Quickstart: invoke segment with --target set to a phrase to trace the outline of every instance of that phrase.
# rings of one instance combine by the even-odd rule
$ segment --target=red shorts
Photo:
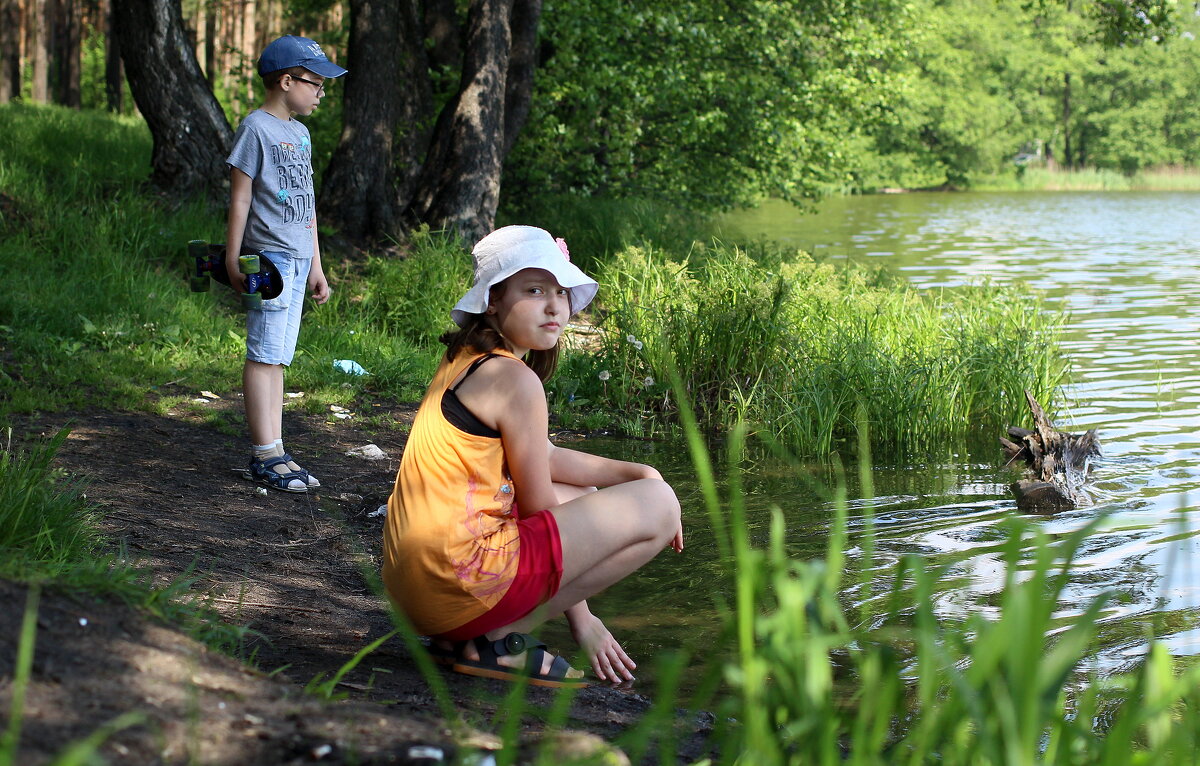
[[[547,601],[558,591],[562,574],[562,546],[555,517],[548,511],[543,510],[518,520],[520,550],[517,574],[504,596],[487,612],[464,625],[442,633],[437,637],[455,641],[468,640],[509,624],[525,616]]]

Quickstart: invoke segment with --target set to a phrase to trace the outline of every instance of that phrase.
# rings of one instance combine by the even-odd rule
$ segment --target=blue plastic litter
[[[369,374],[363,367],[353,360],[333,360],[333,366],[343,372],[348,374],[361,375],[367,375]]]

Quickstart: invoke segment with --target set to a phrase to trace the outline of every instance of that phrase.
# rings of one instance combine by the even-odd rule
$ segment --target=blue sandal
[[[259,460],[252,457],[247,472],[248,478],[269,487],[280,491],[292,493],[306,493],[308,489],[307,474],[303,472],[293,472],[287,465],[287,457],[272,457]],[[305,486],[297,487],[291,486],[293,481],[301,481]],[[279,466],[283,466],[284,471],[278,470]]]
[[[321,487],[320,481],[311,475],[307,470],[301,468],[296,472],[305,483],[308,488],[317,488]],[[288,453],[284,453],[283,460],[289,463],[295,462],[294,458]]]

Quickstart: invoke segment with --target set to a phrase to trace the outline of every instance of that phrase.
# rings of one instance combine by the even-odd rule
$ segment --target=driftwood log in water
[[[1091,458],[1100,454],[1100,441],[1094,429],[1082,434],[1059,432],[1050,422],[1044,411],[1027,390],[1025,394],[1034,420],[1034,430],[1012,427],[1007,428],[1008,438],[1000,437],[999,441],[1010,465],[1022,459],[1029,469],[1027,476],[1010,485],[1019,507],[1028,511],[1051,512],[1071,509],[1091,501],[1083,490]]]

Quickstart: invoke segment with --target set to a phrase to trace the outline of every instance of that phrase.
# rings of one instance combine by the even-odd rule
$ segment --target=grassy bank
[[[828,454],[856,436],[859,411],[865,409],[878,450],[924,449],[976,427],[995,429],[1018,418],[1023,388],[1047,402],[1063,378],[1054,319],[1038,311],[1035,297],[1017,290],[987,288],[924,296],[872,273],[819,265],[802,253],[680,239],[695,224],[682,214],[658,215],[650,204],[592,204],[590,216],[556,203],[547,226],[565,236],[602,284],[583,349],[569,354],[551,385],[553,410],[566,426],[608,426],[639,434],[664,431],[675,422],[675,407],[665,383],[669,360],[680,368],[705,428],[720,431],[743,419],[805,454]],[[229,290],[192,294],[186,281],[185,244],[193,238],[220,240],[225,211],[195,203],[173,208],[141,189],[151,147],[145,126],[128,119],[42,107],[11,105],[0,109],[0,130],[11,140],[0,160],[0,194],[6,196],[0,226],[0,277],[23,288],[0,293],[0,342],[4,349],[0,413],[83,407],[162,408],[185,403],[202,390],[229,391],[238,385],[244,321]],[[296,405],[319,413],[368,395],[416,401],[438,358],[437,335],[448,326],[447,313],[470,279],[468,254],[441,236],[420,231],[408,243],[409,257],[347,262],[328,254],[325,264],[335,288],[329,304],[309,307],[287,386],[307,393]],[[370,376],[347,375],[333,364],[344,359],[358,362]]]
[[[849,517],[843,489],[834,489],[832,532],[823,558],[801,562],[785,556],[785,519],[778,513],[768,535],[751,535],[738,486],[743,419],[764,437],[781,437],[802,451],[827,452],[852,439],[859,447],[915,449],[1012,416],[1022,387],[1044,397],[1062,377],[1053,319],[1039,313],[1035,295],[989,288],[934,295],[917,294],[870,272],[836,270],[799,254],[706,243],[669,250],[628,230],[593,265],[604,286],[584,347],[568,355],[550,390],[557,416],[580,424],[620,421],[635,432],[683,421],[723,569],[711,592],[733,596],[715,606],[724,627],[719,641],[664,656],[654,711],[621,740],[634,761],[674,762],[671,725],[679,705],[716,711],[716,761],[747,764],[1017,764],[1188,763],[1196,760],[1200,670],[1175,667],[1162,647],[1151,648],[1137,671],[1115,679],[1088,677],[1089,646],[1106,601],[1072,604],[1064,576],[1091,529],[1052,539],[1031,522],[1015,523],[990,549],[1006,563],[1006,586],[988,615],[948,624],[934,612],[934,595],[948,573],[914,553],[895,570],[884,621],[863,624],[842,603]],[[198,206],[166,209],[138,187],[149,157],[149,138],[140,124],[56,109],[0,107],[0,127],[9,142],[0,158],[0,276],[22,288],[0,292],[0,421],[23,411],[76,407],[162,408],[202,389],[228,391],[237,385],[243,323],[233,295],[189,293],[181,254],[188,238],[220,236],[223,212]],[[288,387],[305,389],[308,408],[378,396],[411,401],[417,399],[439,353],[433,337],[469,277],[465,253],[424,231],[410,242],[410,257],[329,263],[336,289],[333,302],[309,312]],[[184,625],[198,613],[174,611],[177,602],[142,587],[95,533],[94,507],[52,470],[54,442],[26,453],[0,452],[0,577],[93,583],[91,589],[130,596]],[[713,467],[703,446],[702,429],[721,427],[732,433],[731,464]],[[695,698],[679,699],[676,679],[690,651],[705,657]],[[349,376],[333,368],[334,359],[354,359],[372,375]],[[713,474],[732,476],[730,494],[719,497]],[[863,459],[865,496],[871,497],[869,460]],[[587,225],[597,239],[608,229],[597,220]],[[580,241],[564,221],[562,231],[578,250]],[[200,620],[197,630],[219,630],[219,622]]]
[[[1010,764],[1189,764],[1200,760],[1200,665],[1177,661],[1147,633],[1144,654],[1128,673],[1102,678],[1089,672],[1091,647],[1110,602],[1106,595],[1078,604],[1067,577],[1077,553],[1086,549],[1095,524],[1067,533],[1045,534],[1036,519],[1015,519],[991,546],[976,553],[1003,560],[1003,585],[987,608],[961,621],[944,619],[936,610],[937,597],[956,575],[917,553],[905,557],[891,573],[892,587],[877,593],[880,619],[865,622],[840,596],[856,577],[846,567],[849,525],[870,517],[868,505],[851,517],[843,487],[835,485],[829,498],[833,512],[824,556],[800,561],[787,555],[786,518],[776,511],[768,532],[752,532],[746,521],[740,479],[745,429],[734,428],[728,465],[714,466],[701,434],[684,409],[690,448],[704,503],[712,521],[719,561],[707,586],[718,597],[713,608],[721,627],[713,641],[660,652],[655,659],[658,681],[651,710],[615,740],[635,763],[677,763],[678,739],[672,734],[679,707],[715,712],[711,764],[808,765],[943,763],[954,766],[1006,766]],[[25,453],[0,452],[0,576],[27,577],[39,568],[79,587],[81,572],[101,583],[93,557],[105,549],[92,530],[92,509],[76,487],[64,486],[49,468],[57,440]],[[551,763],[528,751],[518,760],[521,715],[541,716],[549,729],[568,724],[569,692],[546,708],[525,698],[526,689],[515,685],[504,698],[497,763]],[[31,600],[13,686],[16,701],[30,678],[36,603]],[[8,738],[0,737],[0,764],[14,763],[22,711],[15,701],[8,715]],[[197,610],[160,610],[169,599],[146,589],[146,603],[176,625],[197,617]],[[456,710],[435,670],[425,663],[444,712]],[[679,696],[680,674],[685,669],[700,676],[694,695]],[[314,679],[308,691],[328,699],[334,680]],[[339,674],[352,667],[384,639],[378,639],[348,659]],[[124,726],[137,720],[140,699],[130,698]],[[715,475],[728,476],[728,493],[720,495]],[[92,749],[119,727],[98,730]],[[220,622],[206,621],[210,642]],[[674,380],[676,395],[686,397],[681,378]],[[856,543],[873,546],[869,532]]]
[[[972,183],[972,189],[980,191],[1200,191],[1200,169],[1179,167],[1148,168],[1127,174],[1115,170],[1087,168],[1076,170],[1049,170],[1043,167],[1020,168],[1013,174],[983,178]]]

